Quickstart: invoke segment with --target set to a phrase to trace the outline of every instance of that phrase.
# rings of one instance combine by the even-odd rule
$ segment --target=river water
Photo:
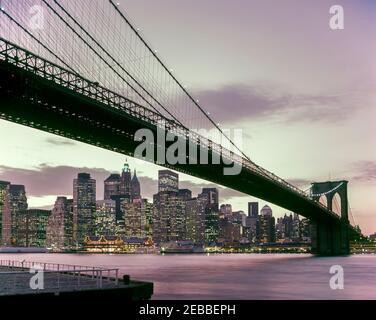
[[[136,255],[126,254],[122,255],[96,254],[0,254],[0,259],[22,260],[61,263],[119,268],[120,274],[128,274],[134,279],[152,281],[154,285],[154,292],[153,299],[376,299],[376,255],[354,255],[346,257],[315,257],[310,255],[278,254],[213,254],[209,255],[199,254],[173,255]],[[332,276],[329,272],[332,265],[341,265],[344,271],[344,289],[331,290],[329,283]]]

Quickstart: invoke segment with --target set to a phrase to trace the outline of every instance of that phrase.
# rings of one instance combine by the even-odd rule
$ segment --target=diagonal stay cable
[[[23,26],[17,21],[9,14],[4,10],[0,10],[3,14],[4,14],[19,27],[32,38],[40,45],[57,59],[68,68],[75,74],[77,74],[77,72],[69,65],[56,54],[49,48],[38,39]]]
[[[183,126],[183,124],[172,114],[150,93],[120,64],[92,35],[62,6],[57,0],[54,0],[55,4],[86,34],[98,47],[110,57],[113,62],[117,65],[149,96],[166,112],[176,121]],[[98,54],[94,48],[74,30],[52,7],[44,0],[42,1],[63,21],[76,35],[80,37],[81,40],[85,42],[94,53],[100,57],[102,61],[104,61],[109,68],[113,71],[134,91],[150,106],[158,113],[161,113],[148,101],[125,79],[104,59]]]
[[[184,87],[176,78],[158,56],[151,48],[148,44],[125,16],[120,10],[117,5],[112,1],[114,0],[109,0],[113,7],[128,25],[141,41],[152,54],[156,59],[162,66],[169,75],[175,82],[183,91],[193,103],[204,115],[225,138],[249,161],[252,162],[246,154],[235,144],[209,116],[191,95]]]

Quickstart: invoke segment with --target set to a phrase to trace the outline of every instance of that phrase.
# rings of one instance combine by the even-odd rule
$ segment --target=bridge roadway
[[[132,156],[139,143],[132,138],[138,129],[148,128],[156,134],[158,121],[166,121],[166,127],[184,136],[199,138],[195,134],[156,113],[137,104],[102,87],[97,83],[88,80],[0,38],[0,118],[110,150],[127,155]],[[221,147],[209,141],[201,143],[200,147],[207,147],[209,155],[209,164],[179,164],[175,165],[163,164],[161,165],[256,197],[272,203],[304,216],[321,225],[340,226],[342,222],[339,216],[311,198],[307,194],[269,172],[246,159],[242,159],[242,169],[239,175],[223,175],[224,164],[212,165],[210,159],[221,151]],[[155,154],[158,148],[155,143],[154,148]],[[170,145],[166,142],[166,148]]]

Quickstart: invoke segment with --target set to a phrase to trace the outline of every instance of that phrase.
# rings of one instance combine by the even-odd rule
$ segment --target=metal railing
[[[51,263],[47,262],[21,261],[13,260],[0,260],[0,295],[30,293],[52,292],[56,293],[64,291],[71,291],[108,288],[118,287],[119,284],[118,279],[119,274],[118,269],[76,265]],[[32,289],[30,284],[31,278],[38,272],[42,272],[43,276],[43,289]]]

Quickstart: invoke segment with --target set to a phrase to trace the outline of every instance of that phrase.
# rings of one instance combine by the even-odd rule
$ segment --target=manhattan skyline
[[[223,127],[244,129],[243,148],[252,160],[305,190],[310,182],[343,179],[349,180],[349,198],[356,221],[366,235],[376,231],[376,199],[370,195],[375,194],[376,165],[375,140],[372,136],[376,117],[375,106],[375,76],[376,66],[373,58],[376,52],[376,46],[369,38],[375,28],[375,4],[370,1],[336,1],[345,7],[345,29],[337,32],[328,28],[329,6],[326,2],[303,4],[298,1],[286,1],[283,5],[266,1],[262,4],[239,0],[234,2],[206,0],[201,2],[176,3],[166,0],[153,4],[148,3],[149,10],[145,12],[145,1],[119,1],[122,8],[137,24],[181,79],[185,79],[188,86]],[[0,120],[0,135],[7,138],[0,141],[1,154],[0,179],[27,186],[30,207],[51,206],[56,195],[70,195],[65,181],[58,185],[55,176],[63,176],[65,180],[84,170],[91,172],[96,180],[115,171],[124,160],[124,156]],[[135,159],[128,158],[129,165],[141,169],[139,173],[142,185],[156,184],[158,167]],[[231,202],[237,210],[246,210],[246,204],[254,198],[226,189],[218,188],[220,193],[227,195],[225,202]],[[192,189],[212,185],[207,182],[181,174],[182,186]],[[287,211],[274,206],[277,217],[282,215]],[[237,15],[236,21],[226,22],[228,15]],[[209,41],[218,33],[222,35],[221,41]],[[174,29],[169,28],[173,18]],[[160,19],[150,19],[157,14]],[[284,12],[277,16],[273,12]],[[189,15],[191,11],[199,14]]]

